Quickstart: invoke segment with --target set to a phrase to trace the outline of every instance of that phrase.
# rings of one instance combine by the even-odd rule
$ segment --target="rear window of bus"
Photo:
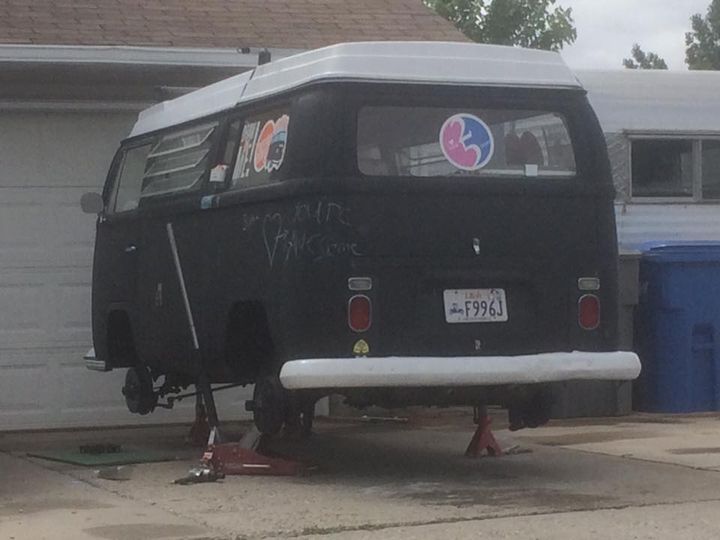
[[[547,111],[508,109],[456,109],[433,107],[367,106],[358,112],[357,159],[359,169],[363,175],[417,177],[451,176],[507,177],[514,178],[541,177],[573,177],[576,172],[575,158],[570,137],[565,120],[559,113]]]

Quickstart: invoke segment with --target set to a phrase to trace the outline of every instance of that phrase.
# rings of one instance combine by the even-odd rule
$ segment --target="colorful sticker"
[[[283,162],[286,148],[289,119],[289,115],[283,115],[275,121],[269,120],[264,124],[259,134],[255,145],[254,164],[255,173],[264,171],[270,172],[279,169]]]
[[[259,134],[255,145],[254,164],[255,172],[260,172],[264,170],[267,163],[267,159],[274,131],[274,120],[268,120],[263,126]]]
[[[242,132],[236,162],[232,177],[233,181],[248,177],[251,171],[251,166],[252,158],[260,125],[260,121],[250,122],[245,124]]]
[[[468,113],[460,113],[452,116],[445,121],[440,131],[439,140],[442,151],[446,159],[453,165],[459,169],[469,171],[477,170],[487,165],[494,153],[494,140],[491,132],[487,124],[477,117]]]
[[[284,115],[275,121],[273,134],[268,152],[266,167],[268,172],[279,169],[284,159],[287,137],[289,121],[289,115]]]

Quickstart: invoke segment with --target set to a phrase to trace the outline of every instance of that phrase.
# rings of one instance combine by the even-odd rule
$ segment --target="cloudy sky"
[[[686,69],[684,58],[685,45],[684,40],[685,32],[690,30],[690,16],[695,13],[706,13],[711,0],[558,0],[558,4],[564,7],[571,7],[578,35],[576,42],[561,52],[569,66],[580,68],[622,68],[622,59],[628,57],[633,43],[638,42],[646,52],[653,51],[663,57],[671,70]]]

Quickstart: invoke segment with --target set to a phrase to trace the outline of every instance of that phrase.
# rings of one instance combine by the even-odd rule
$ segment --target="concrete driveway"
[[[626,420],[555,422],[550,427],[511,434],[499,428],[497,436],[505,446],[519,445],[525,452],[499,458],[467,459],[462,454],[473,429],[466,417],[405,424],[318,423],[315,436],[303,443],[278,443],[278,448],[307,458],[319,465],[319,470],[302,477],[229,477],[218,483],[184,486],[171,484],[197,462],[200,452],[184,446],[185,428],[154,428],[68,433],[7,434],[0,436],[0,539],[93,539],[130,540],[152,538],[320,538],[324,539],[497,538],[613,538],[617,540],[653,538],[720,538],[720,416],[676,417],[635,416]],[[173,449],[179,461],[134,466],[130,481],[97,480],[92,470],[28,458],[25,453],[48,447],[68,447],[92,440]],[[244,427],[235,425],[226,430],[231,433]]]

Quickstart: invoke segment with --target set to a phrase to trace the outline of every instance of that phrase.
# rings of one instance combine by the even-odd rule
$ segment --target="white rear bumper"
[[[280,375],[281,384],[288,389],[389,387],[475,386],[542,383],[575,380],[631,380],[638,376],[641,368],[638,356],[632,352],[559,352],[517,356],[427,357],[375,357],[310,359],[288,361],[283,365]]]

